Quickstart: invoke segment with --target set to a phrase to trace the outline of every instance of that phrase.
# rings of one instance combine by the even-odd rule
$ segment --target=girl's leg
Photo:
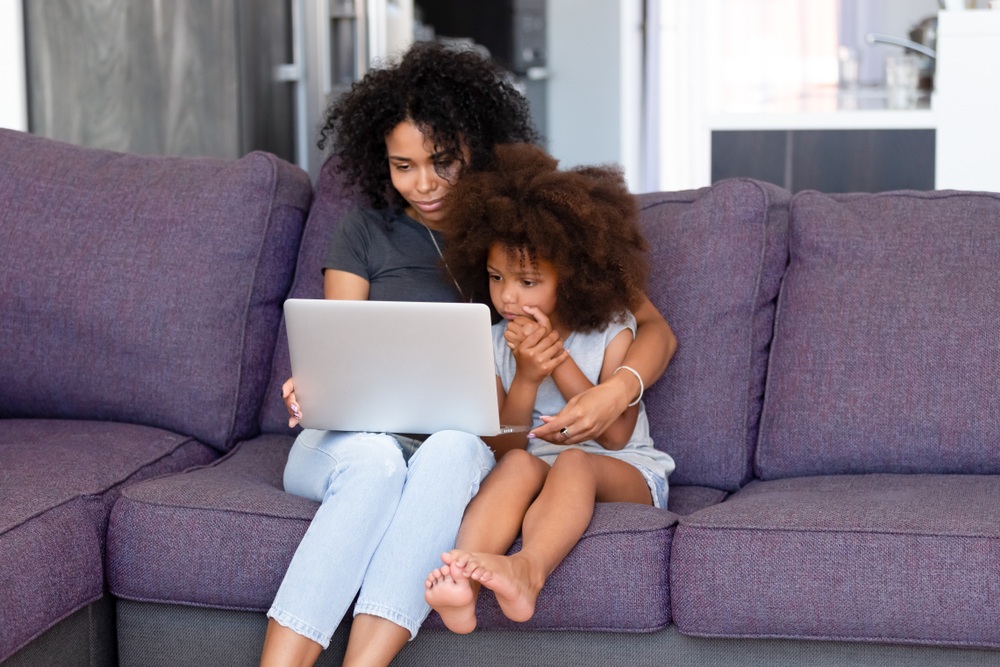
[[[635,467],[611,457],[569,449],[557,457],[538,497],[526,513],[522,530],[523,544],[521,551],[509,557],[478,553],[469,554],[464,573],[495,592],[502,611],[510,620],[527,621],[534,613],[535,601],[547,578],[581,538],[591,520],[595,502],[629,502],[652,504],[649,488],[642,474]]]
[[[400,502],[391,522],[369,564],[355,608],[355,620],[348,642],[348,656],[359,660],[350,664],[385,665],[418,630],[430,610],[424,598],[424,576],[438,563],[442,552],[453,547],[465,508],[494,464],[493,453],[478,437],[458,431],[445,431],[431,435],[410,458]],[[384,656],[387,660],[367,659],[373,656]]]
[[[365,571],[397,508],[406,476],[406,465],[398,444],[391,436],[377,434],[304,431],[293,445],[285,471],[286,491],[321,503],[290,564],[268,615],[270,619],[261,660],[262,665],[312,664],[322,649],[326,647],[360,587]]]
[[[471,552],[505,554],[520,532],[525,513],[540,491],[550,468],[545,462],[522,450],[513,450],[504,455],[483,482],[478,494],[472,499],[463,518],[454,549],[442,555],[445,565],[434,570],[427,577],[425,598],[432,608],[439,613],[445,625],[454,632],[465,634],[476,628],[475,605],[481,585],[461,573],[465,565],[464,559],[456,562],[455,557]]]

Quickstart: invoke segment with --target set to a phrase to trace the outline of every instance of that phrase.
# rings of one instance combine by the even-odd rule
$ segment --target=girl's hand
[[[294,393],[294,383],[293,378],[289,378],[281,387],[281,394],[290,416],[288,427],[293,428],[298,425],[302,417],[302,415]]]
[[[536,318],[536,327],[512,349],[518,372],[523,378],[537,384],[552,373],[559,365],[569,357],[569,352],[563,348],[562,341],[557,331],[552,330],[549,320],[541,311],[531,308],[528,314]]]
[[[504,335],[508,347],[512,350],[524,340],[527,335],[538,329],[539,325],[537,321],[529,316],[521,315],[515,317],[512,321],[508,322]]]

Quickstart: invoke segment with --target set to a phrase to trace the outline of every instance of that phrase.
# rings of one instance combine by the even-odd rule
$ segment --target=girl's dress
[[[614,457],[629,463],[638,469],[647,481],[655,506],[666,509],[667,499],[667,478],[676,465],[668,454],[654,447],[644,406],[640,401],[638,418],[630,442],[622,450],[608,450],[593,440],[569,446],[595,454]],[[635,335],[636,321],[632,313],[625,313],[603,329],[586,333],[574,332],[568,336],[563,345],[580,369],[593,384],[597,385],[604,362],[605,348],[621,330],[628,329]],[[509,390],[516,368],[515,359],[503,336],[506,329],[506,322],[495,324],[492,330],[496,370],[505,391]],[[532,417],[533,428],[542,425],[541,415],[555,415],[567,404],[552,378],[547,376],[539,386]],[[560,452],[566,450],[567,446],[554,444],[538,439],[529,439],[527,451],[551,464]]]

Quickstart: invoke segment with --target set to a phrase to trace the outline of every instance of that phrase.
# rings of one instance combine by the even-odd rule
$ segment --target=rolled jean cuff
[[[367,614],[385,619],[409,631],[411,641],[415,638],[423,621],[430,612],[430,607],[428,606],[424,619],[416,620],[411,619],[402,614],[397,610],[383,606],[369,603],[365,603],[358,601],[354,607],[353,616],[356,617],[360,614]]]
[[[273,619],[281,625],[321,645],[324,650],[328,648],[332,639],[332,634],[327,634],[302,621],[296,617],[282,610],[272,607],[267,614],[268,617]]]

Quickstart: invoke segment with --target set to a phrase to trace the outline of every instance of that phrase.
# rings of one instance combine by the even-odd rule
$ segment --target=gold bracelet
[[[616,368],[613,375],[622,370],[626,370],[632,373],[636,378],[638,380],[640,389],[637,397],[632,402],[628,403],[628,407],[636,406],[642,398],[644,391],[644,383],[639,373],[633,368],[627,365],[623,365]]]

